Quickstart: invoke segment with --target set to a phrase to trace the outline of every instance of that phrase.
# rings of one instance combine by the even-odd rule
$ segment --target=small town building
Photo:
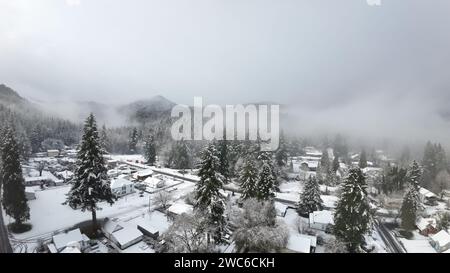
[[[322,211],[316,211],[312,213],[309,214],[309,224],[310,228],[323,231],[328,231],[331,226],[335,224],[334,223],[333,211],[324,210]]]
[[[64,250],[68,245],[72,246],[76,243],[82,251],[86,245],[86,237],[83,237],[80,231],[80,229],[76,229],[65,233],[61,233],[53,236],[53,243],[57,251],[60,252]]]
[[[110,185],[112,193],[118,197],[122,197],[126,195],[130,194],[134,192],[133,187],[133,182],[130,181],[123,178],[118,178],[112,180]]]
[[[134,174],[133,176],[136,180],[141,181],[143,181],[150,177],[152,177],[153,173],[153,170],[149,169],[146,169],[139,171]]]
[[[438,232],[436,219],[432,218],[425,218],[421,217],[417,219],[416,225],[420,234],[424,236],[427,236],[435,234]]]
[[[317,245],[317,237],[300,234],[292,234],[290,235],[287,247],[288,250],[297,253],[314,253]]]
[[[422,187],[419,190],[419,196],[421,200],[422,203],[429,204],[434,204],[437,202],[438,198],[438,196],[432,192]]]
[[[181,215],[185,213],[187,214],[191,214],[193,211],[193,206],[189,205],[185,203],[177,202],[168,208],[167,212],[169,216],[174,217]]]
[[[430,236],[430,244],[434,247],[437,252],[443,252],[448,250],[449,248],[450,250],[450,234],[445,231],[446,230],[442,230],[436,234]]]
[[[56,150],[47,150],[47,156],[50,157],[55,157],[59,156],[60,152],[61,151],[54,149]]]
[[[113,233],[112,234],[111,238],[117,245],[121,250],[124,250],[133,245],[139,242],[143,239],[143,235],[141,231],[137,229],[137,227],[133,225],[127,225],[122,224],[123,228]]]

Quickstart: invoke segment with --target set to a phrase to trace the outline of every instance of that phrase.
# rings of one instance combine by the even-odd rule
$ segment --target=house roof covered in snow
[[[142,218],[137,219],[134,221],[137,225],[138,226],[143,229],[150,233],[155,234],[159,232],[159,230],[152,225],[150,219],[141,217]]]
[[[152,188],[157,188],[159,184],[163,182],[163,180],[156,177],[149,177],[145,179],[144,182],[146,185]]]
[[[122,188],[124,186],[132,185],[134,183],[130,181],[123,178],[116,178],[118,179],[113,179],[111,182],[111,189]]]
[[[104,223],[103,228],[102,228],[105,233],[111,234],[124,228],[116,221],[108,219],[106,219]]]
[[[53,240],[55,247],[59,250],[63,249],[64,248],[70,243],[83,241],[83,238],[81,233],[79,229],[75,229],[66,233],[63,233],[53,236]]]
[[[420,217],[417,222],[416,224],[419,230],[421,231],[426,229],[430,226],[436,228],[437,225],[436,220],[437,219],[431,218],[426,218]]]
[[[145,170],[138,171],[136,174],[136,176],[148,176],[153,174],[153,170],[149,169],[143,169]]]
[[[67,247],[62,251],[61,252],[61,253],[66,254],[80,254],[81,252],[79,248],[78,247],[70,246],[72,247]]]
[[[431,198],[438,197],[435,194],[428,190],[422,187],[421,187],[419,191],[419,193],[427,198]]]
[[[430,236],[431,240],[439,244],[439,246],[445,246],[450,245],[450,236],[446,231],[442,230],[441,231],[434,235]]]
[[[168,208],[168,211],[176,215],[180,215],[184,213],[189,214],[193,212],[193,208],[192,206],[185,203],[177,202]]]
[[[324,210],[322,211],[316,211],[312,213],[311,212],[309,216],[311,224],[312,223],[327,224],[334,224],[333,213],[332,211]]]
[[[124,228],[113,233],[112,235],[118,243],[122,246],[126,245],[132,242],[140,239],[143,235],[137,228],[137,226],[131,225],[126,225]]]
[[[301,253],[310,253],[311,249],[311,239],[303,236],[299,234],[291,234],[287,247],[290,250]]]

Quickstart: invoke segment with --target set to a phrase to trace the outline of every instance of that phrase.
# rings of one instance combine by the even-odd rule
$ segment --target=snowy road
[[[405,253],[405,251],[403,248],[392,234],[386,227],[383,223],[377,220],[375,224],[376,228],[382,239],[387,247],[387,251],[388,250],[392,253]]]

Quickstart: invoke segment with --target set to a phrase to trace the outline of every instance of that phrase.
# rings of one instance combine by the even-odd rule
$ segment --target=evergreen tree
[[[219,159],[220,163],[219,170],[221,174],[224,178],[224,183],[228,182],[230,178],[229,165],[228,157],[229,155],[228,142],[226,139],[226,133],[224,133],[223,140],[220,140],[217,142],[218,144]]]
[[[400,212],[400,214],[402,222],[402,227],[406,230],[414,230],[416,225],[416,222],[417,212],[420,208],[419,194],[415,187],[412,185],[410,185],[404,197],[402,205]]]
[[[84,132],[77,158],[75,176],[72,182],[72,186],[67,196],[65,204],[69,205],[72,209],[80,209],[83,211],[89,211],[92,213],[93,231],[97,231],[97,222],[96,211],[100,209],[97,205],[100,202],[105,201],[111,205],[114,203],[115,197],[112,192],[110,186],[103,156],[103,153],[98,134],[95,118],[92,113],[87,119],[84,126]]]
[[[259,157],[259,159],[262,163],[258,177],[257,190],[257,198],[260,200],[271,200],[275,196],[274,191],[276,190],[276,186],[277,179],[272,162],[272,158],[271,153],[267,152],[262,152]]]
[[[327,149],[324,149],[322,153],[322,156],[320,162],[320,168],[322,172],[322,173],[326,174],[328,171],[330,167],[330,162],[329,155]]]
[[[275,155],[275,161],[278,167],[281,168],[287,166],[288,156],[287,150],[286,143],[283,132],[282,134],[281,132],[279,142],[279,147],[276,152]]]
[[[333,144],[333,148],[335,155],[342,159],[343,162],[347,162],[349,161],[348,154],[348,147],[345,139],[342,135],[338,134],[335,138]]]
[[[44,138],[43,132],[42,128],[40,124],[37,124],[32,130],[31,134],[30,135],[30,141],[33,154],[34,153],[36,153],[40,151],[41,149],[41,143],[43,142]]]
[[[323,209],[323,202],[320,196],[320,190],[319,185],[315,177],[310,176],[307,182],[304,187],[303,191],[300,196],[300,200],[298,206],[298,211],[300,215],[305,216],[309,216],[309,214],[315,211],[319,211]]]
[[[20,161],[19,148],[15,136],[14,128],[8,127],[4,131],[1,152],[1,158],[2,166],[0,174],[0,181],[3,185],[3,193],[2,204],[6,214],[15,219],[15,227],[19,228],[25,221],[30,219],[29,206],[28,208],[25,192],[24,180]]]
[[[155,143],[153,135],[150,134],[147,138],[145,142],[144,151],[144,156],[147,161],[148,164],[153,165],[155,164],[156,160],[156,150]]]
[[[437,168],[436,152],[435,147],[431,142],[427,142],[425,149],[423,158],[422,163],[423,169],[423,173],[421,181],[422,186],[428,189],[430,189],[432,185],[433,181],[438,173]]]
[[[220,172],[220,165],[219,152],[217,151],[215,143],[210,143],[202,153],[198,175],[201,180],[197,183],[195,193],[197,202],[194,207],[206,214],[209,221],[213,236],[216,242],[219,243],[222,241],[223,232],[225,228],[225,221],[223,215],[225,209],[224,206],[223,199],[219,191],[223,188],[224,179]]]
[[[172,149],[171,154],[169,158],[169,164],[172,168],[184,170],[190,168],[191,164],[190,163],[189,149],[186,143],[187,142],[182,139],[172,146]]]
[[[417,192],[420,190],[420,186],[421,170],[419,164],[415,161],[413,161],[412,165],[411,165],[408,177],[408,182],[415,188]]]
[[[100,134],[100,140],[101,146],[104,152],[107,153],[111,151],[111,144],[110,139],[109,139],[107,130],[105,125],[103,125]]]
[[[333,172],[336,173],[339,169],[340,168],[339,157],[337,156],[335,156],[333,160],[332,167]]]
[[[137,152],[138,136],[138,132],[137,128],[133,128],[133,129],[130,135],[129,144],[129,152],[132,154],[136,154]]]
[[[349,174],[342,187],[342,193],[337,205],[334,217],[334,233],[338,239],[346,244],[349,252],[355,252],[359,251],[361,246],[365,244],[364,235],[370,232],[372,220],[372,214],[370,210],[369,202],[367,192],[367,185],[363,174],[360,168],[354,168],[349,171]]]
[[[254,163],[254,161],[253,157],[248,156],[245,161],[244,165],[241,170],[239,174],[239,180],[241,185],[242,193],[242,199],[247,200],[245,199],[254,198],[257,196],[257,193],[258,171]]]
[[[368,166],[367,163],[367,158],[366,151],[363,149],[360,155],[359,166],[362,169],[366,168]]]

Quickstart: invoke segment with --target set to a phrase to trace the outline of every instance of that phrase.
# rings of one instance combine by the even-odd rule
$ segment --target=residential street
[[[389,251],[392,253],[405,253],[405,251],[385,225],[381,222],[377,220],[375,224],[377,229]]]

